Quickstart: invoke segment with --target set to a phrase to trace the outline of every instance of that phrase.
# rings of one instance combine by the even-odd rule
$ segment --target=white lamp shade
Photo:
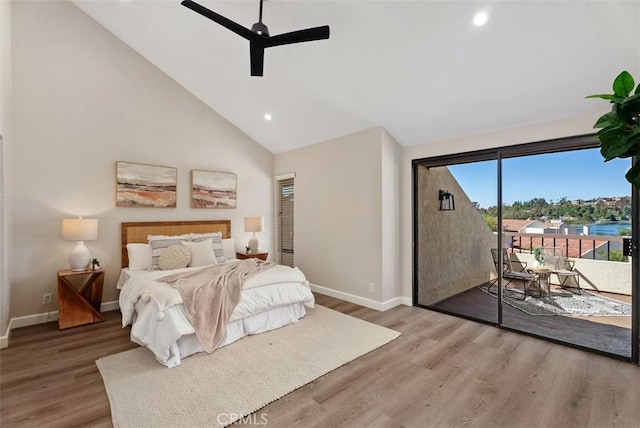
[[[98,238],[98,219],[91,219],[77,218],[75,219],[63,219],[62,228],[62,234],[64,240],[78,241],[95,240]]]
[[[264,228],[264,217],[244,217],[244,228],[245,232],[262,232]]]

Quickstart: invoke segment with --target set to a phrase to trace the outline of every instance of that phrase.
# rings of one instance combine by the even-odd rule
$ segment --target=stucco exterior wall
[[[625,262],[616,262],[600,260],[570,258],[576,263],[574,269],[580,273],[580,285],[583,289],[603,292],[607,292],[627,295],[631,295],[631,273],[633,261]],[[533,255],[528,254],[516,254],[516,259],[527,262],[528,266],[532,266],[534,261]],[[556,284],[558,281],[554,274],[551,278],[552,283]],[[571,286],[575,285],[572,282]]]
[[[418,214],[418,303],[424,305],[432,305],[447,298],[487,282],[494,271],[490,249],[497,247],[497,238],[486,224],[475,207],[446,167],[430,168],[419,167],[418,178],[418,189],[419,195],[417,203]],[[447,190],[455,196],[455,211],[439,211],[439,189]]]

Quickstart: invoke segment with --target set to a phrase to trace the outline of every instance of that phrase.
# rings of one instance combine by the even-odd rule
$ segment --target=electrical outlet
[[[51,304],[52,300],[52,294],[50,293],[44,293],[42,297],[42,304]]]
[[[374,284],[373,282],[369,282],[369,292],[371,293],[375,293],[375,289]]]

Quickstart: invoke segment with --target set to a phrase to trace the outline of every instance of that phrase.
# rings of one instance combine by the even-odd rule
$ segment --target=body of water
[[[627,229],[631,228],[631,223],[616,222],[618,223],[589,224],[589,236],[619,236],[619,229]],[[576,229],[578,233],[582,233],[582,227],[577,227]]]

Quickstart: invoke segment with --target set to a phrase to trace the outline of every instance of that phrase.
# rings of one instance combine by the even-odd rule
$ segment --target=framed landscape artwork
[[[237,175],[233,173],[214,172],[191,170],[192,194],[192,208],[236,208],[237,204]]]
[[[155,208],[176,207],[177,168],[122,162],[116,162],[116,207],[151,207]]]

